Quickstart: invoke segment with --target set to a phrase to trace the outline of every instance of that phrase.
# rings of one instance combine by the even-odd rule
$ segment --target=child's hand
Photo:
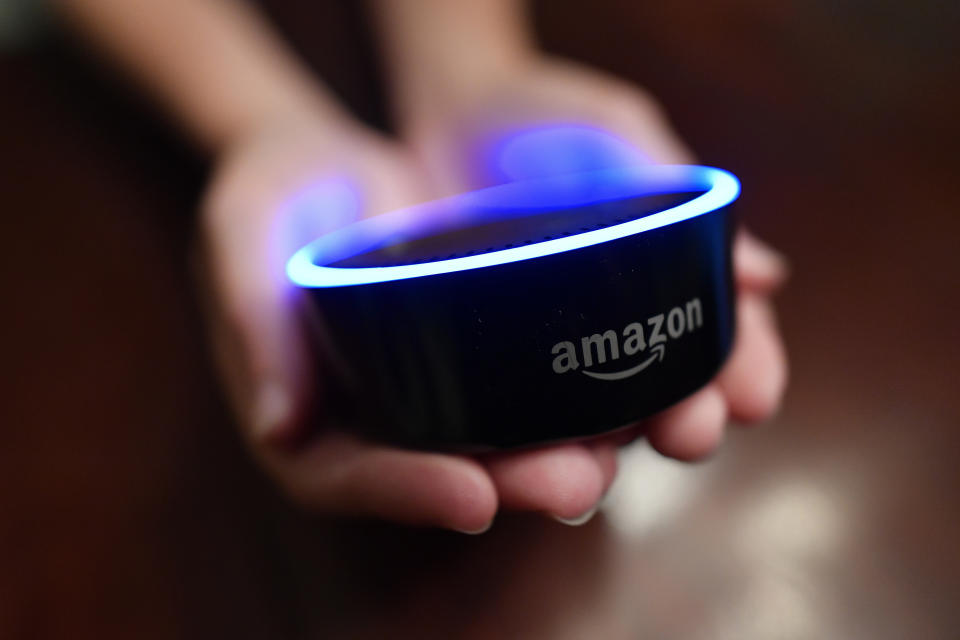
[[[204,273],[213,335],[220,369],[250,449],[282,487],[299,502],[319,511],[374,515],[388,519],[471,530],[486,527],[496,508],[496,498],[487,475],[477,462],[464,458],[402,451],[363,442],[336,432],[333,425],[310,425],[315,391],[326,372],[316,369],[311,345],[298,310],[298,293],[283,274],[286,257],[325,229],[344,224],[361,215],[380,212],[419,201],[423,195],[411,162],[398,147],[351,122],[329,123],[308,117],[264,128],[226,148],[206,198],[203,211]]]
[[[533,57],[482,77],[485,82],[445,85],[441,93],[403,96],[404,131],[409,146],[420,159],[437,189],[453,192],[543,172],[594,168],[632,162],[689,163],[693,157],[671,128],[660,107],[645,93],[612,77],[572,64]],[[787,378],[786,357],[774,319],[770,296],[786,278],[785,264],[779,255],[742,230],[737,237],[734,254],[735,273],[739,291],[736,345],[727,365],[712,382],[693,396],[649,421],[646,437],[664,455],[686,460],[704,457],[719,445],[728,417],[751,423],[768,417],[778,408]]]
[[[323,402],[321,383],[326,372],[318,369],[298,309],[298,291],[290,285],[283,271],[286,256],[321,232],[361,215],[378,213],[424,199],[425,194],[414,160],[388,141],[352,123],[327,124],[310,118],[264,128],[226,149],[205,202],[203,220],[205,280],[213,334],[220,368],[246,439],[255,456],[290,495],[303,504],[319,512],[369,515],[395,521],[477,531],[487,528],[499,505],[573,518],[589,510],[609,486],[615,472],[615,442],[608,438],[589,443],[485,457],[481,462],[468,457],[402,450],[349,437],[332,424],[316,424],[315,404]]]

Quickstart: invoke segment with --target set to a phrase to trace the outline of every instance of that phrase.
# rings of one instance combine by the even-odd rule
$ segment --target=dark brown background
[[[715,638],[953,638],[960,636],[960,388],[958,384],[958,235],[960,231],[960,20],[956,2],[871,0],[580,3],[540,1],[536,13],[545,46],[642,82],[666,103],[679,129],[706,162],[730,168],[743,179],[742,215],[753,228],[791,255],[795,274],[779,308],[792,359],[792,383],[783,412],[762,431],[733,433],[721,453],[707,464],[686,469],[634,448],[604,514],[579,530],[531,517],[505,517],[480,538],[311,518],[288,507],[245,455],[233,430],[208,363],[187,261],[195,205],[206,168],[150,111],[61,36],[0,57],[0,356],[4,386],[0,416],[0,638],[338,637]],[[365,117],[382,124],[385,111],[357,11],[348,4],[273,2],[269,10],[305,55]]]

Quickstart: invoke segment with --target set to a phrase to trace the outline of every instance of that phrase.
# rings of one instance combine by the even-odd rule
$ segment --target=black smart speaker
[[[699,389],[714,376],[730,352],[734,331],[734,291],[731,272],[732,204],[739,194],[739,181],[727,171],[708,167],[651,165],[599,170],[510,183],[369,218],[324,235],[296,253],[286,266],[289,279],[304,289],[333,351],[324,355],[327,370],[334,362],[344,389],[339,404],[350,408],[349,422],[366,435],[411,446],[478,451],[589,436],[626,426],[664,409]]]

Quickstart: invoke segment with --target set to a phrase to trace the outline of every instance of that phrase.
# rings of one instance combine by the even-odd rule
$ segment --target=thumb
[[[270,253],[263,243],[264,233],[261,226],[243,224],[238,221],[237,228],[227,231],[220,229],[207,231],[206,246],[201,266],[202,304],[207,314],[216,363],[224,380],[232,407],[248,436],[256,440],[276,441],[293,435],[304,413],[313,374],[309,350],[297,311],[299,293],[266,267],[271,259]]]
[[[315,364],[302,313],[303,293],[286,278],[285,266],[288,259],[297,249],[330,228],[344,224],[356,217],[349,193],[335,184],[317,183],[296,193],[277,206],[251,201],[235,203],[243,207],[218,206],[208,209],[205,220],[204,289],[203,302],[208,312],[216,359],[227,387],[232,406],[249,437],[255,440],[277,442],[295,436],[308,410],[315,386]]]

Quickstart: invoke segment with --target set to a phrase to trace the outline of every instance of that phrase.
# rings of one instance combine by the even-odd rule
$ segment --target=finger
[[[729,404],[732,416],[740,422],[756,422],[770,417],[779,407],[787,383],[788,373],[786,353],[776,327],[772,305],[763,297],[755,294],[745,293],[740,296],[737,307],[737,330],[734,348],[729,360],[718,376],[717,381]]]
[[[789,267],[785,257],[777,251],[743,228],[738,231],[734,244],[733,256],[735,277],[739,288],[761,293],[772,293],[782,287],[789,275]]]
[[[722,439],[727,419],[727,403],[717,384],[711,384],[674,406],[652,418],[647,433],[647,439],[654,448],[665,456],[686,461],[698,460],[712,453],[719,445]]]
[[[642,436],[646,427],[641,424],[634,424],[609,433],[588,439],[582,442],[594,455],[602,471],[604,487],[604,496],[615,480],[618,469],[618,455],[621,448],[630,444]]]
[[[650,162],[658,164],[691,164],[695,162],[695,156],[673,132],[666,120],[658,117],[655,121],[634,117],[625,117],[620,120],[621,124],[616,125],[619,133],[643,152]]]
[[[467,457],[399,449],[367,442],[341,433],[326,432],[303,449],[289,454],[275,447],[263,449],[259,452],[267,466],[294,499],[308,508],[328,513],[373,517],[406,524],[443,527],[468,533],[478,533],[489,528],[497,509],[497,494],[491,478],[481,465]]]
[[[612,443],[605,441],[601,441],[593,444],[588,445],[596,460],[602,475],[602,488],[601,497],[606,494],[615,480],[618,468],[618,446]]]
[[[206,305],[212,310],[214,338],[219,365],[227,382],[232,402],[249,436],[256,440],[272,440],[290,436],[306,407],[313,367],[308,357],[310,349],[297,312],[298,293],[283,276],[283,258],[275,249],[276,230],[269,215],[251,216],[244,220],[242,211],[212,212],[207,221],[208,266],[211,298]]]
[[[577,519],[591,512],[605,491],[609,469],[605,470],[602,465],[609,465],[609,460],[599,461],[594,452],[582,444],[567,444],[490,456],[483,461],[494,482],[502,505],[512,509],[544,512],[563,519]]]
[[[631,88],[612,97],[603,108],[607,122],[603,123],[612,131],[622,136],[639,150],[652,162],[662,164],[689,164],[695,162],[695,155],[674,130],[665,112],[656,101]]]

